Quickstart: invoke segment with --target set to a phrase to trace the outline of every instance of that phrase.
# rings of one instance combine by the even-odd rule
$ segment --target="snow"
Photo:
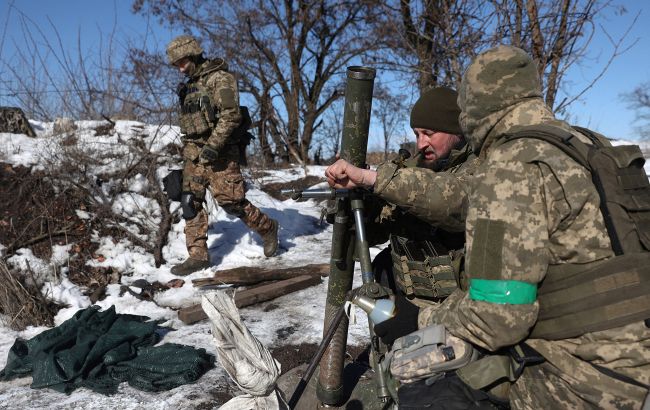
[[[128,240],[94,235],[92,239],[98,244],[97,257],[87,263],[91,266],[111,267],[122,274],[121,283],[107,286],[105,299],[96,303],[104,309],[114,304],[118,313],[144,315],[165,321],[161,324],[175,329],[165,335],[161,343],[181,343],[216,352],[207,321],[187,326],[178,319],[176,309],[199,303],[203,291],[193,287],[191,279],[212,276],[213,271],[241,266],[285,267],[328,262],[332,228],[325,222],[320,223],[322,202],[312,201],[276,200],[258,188],[262,184],[291,181],[305,176],[305,168],[295,167],[281,170],[265,170],[262,177],[245,176],[249,182],[247,198],[264,212],[279,222],[280,249],[274,258],[264,258],[261,239],[236,218],[228,215],[208,197],[207,208],[209,215],[208,245],[212,267],[183,278],[185,285],[156,294],[155,302],[142,301],[127,292],[120,297],[120,285],[131,285],[137,279],[165,283],[178,277],[170,273],[170,267],[188,257],[184,242],[184,220],[173,225],[162,254],[167,263],[156,269],[153,255]],[[217,367],[206,374],[195,384],[182,386],[167,392],[149,393],[134,389],[123,383],[115,396],[104,396],[85,389],[77,389],[68,396],[48,389],[36,390],[30,388],[31,377],[0,383],[0,408],[146,409],[210,408],[219,392],[241,394],[217,362]],[[254,336],[269,348],[291,344],[320,343],[323,331],[323,318],[328,281],[326,277],[321,284],[268,302],[241,309],[241,315]],[[97,175],[123,168],[133,160],[134,154],[128,152],[126,142],[139,137],[152,152],[161,152],[170,144],[180,144],[177,127],[147,125],[129,121],[117,121],[114,132],[108,136],[97,137],[93,128],[106,123],[94,121],[77,121],[77,146],[87,152],[100,153],[106,160],[94,166],[93,174]],[[28,249],[20,249],[8,261],[11,265],[34,271],[43,283],[42,292],[70,306],[58,312],[54,322],[58,325],[92,303],[66,276],[66,264],[73,244],[53,245],[51,261],[39,259]],[[0,161],[40,169],[52,166],[66,147],[61,143],[66,136],[52,136],[52,123],[32,122],[38,138],[15,134],[0,134]],[[137,175],[124,183],[129,192],[115,197],[111,211],[154,230],[161,221],[161,213],[156,203],[143,195],[151,188],[145,176]],[[47,329],[40,327],[18,332],[0,325],[0,368],[4,367],[9,349],[17,337],[30,338]],[[368,323],[363,312],[359,312],[356,324],[350,326],[349,345],[366,344]],[[181,168],[181,163],[160,162],[156,175],[159,181],[172,169]],[[307,175],[324,176],[325,166],[308,166]],[[106,197],[118,181],[102,181],[101,187]],[[146,235],[127,222],[122,226],[145,241]],[[88,210],[77,209],[79,218],[91,218]],[[179,203],[171,202],[169,211],[180,214]],[[362,284],[358,266],[354,286]],[[370,250],[373,257],[382,249],[376,246]]]
[[[188,257],[184,242],[184,220],[173,225],[162,254],[167,263],[156,269],[153,255],[129,241],[94,235],[93,240],[99,244],[98,258],[88,262],[90,266],[111,267],[122,274],[121,283],[107,286],[105,299],[96,303],[104,309],[114,304],[118,313],[145,315],[165,322],[161,324],[174,329],[164,336],[162,343],[180,343],[202,348],[216,354],[208,322],[186,325],[179,321],[175,309],[199,303],[203,291],[192,286],[191,279],[211,276],[215,270],[246,266],[282,267],[329,262],[332,226],[320,221],[323,203],[313,200],[298,202],[291,199],[276,200],[259,189],[262,184],[291,181],[308,175],[323,176],[325,166],[308,166],[277,170],[265,170],[263,176],[246,175],[249,182],[247,198],[271,217],[279,221],[280,249],[274,258],[263,257],[262,241],[238,219],[230,216],[208,198],[207,208],[210,222],[208,237],[210,259],[214,266],[184,278],[185,285],[156,294],[155,302],[142,301],[127,293],[120,297],[120,285],[131,285],[137,279],[165,283],[178,277],[170,273],[170,267]],[[34,390],[29,387],[31,377],[0,383],[0,408],[79,409],[146,409],[210,408],[219,392],[241,394],[218,364],[196,383],[160,393],[143,392],[122,384],[117,395],[105,396],[80,388],[68,396],[49,390]],[[323,317],[328,280],[319,285],[241,310],[241,315],[254,336],[269,348],[290,344],[320,343],[323,331]],[[95,121],[77,121],[77,147],[88,152],[100,153],[105,160],[94,166],[94,175],[125,168],[135,158],[125,142],[139,139],[151,152],[162,153],[169,144],[180,144],[178,127],[154,126],[131,121],[118,121],[111,135],[98,137],[93,129],[106,123]],[[20,249],[8,261],[11,265],[32,270],[43,285],[43,292],[70,306],[58,312],[54,322],[59,325],[78,310],[90,306],[90,300],[66,276],[66,264],[72,244],[53,245],[51,261],[39,259],[28,249]],[[65,147],[62,143],[67,135],[52,136],[52,123],[32,122],[38,138],[15,134],[0,134],[0,161],[40,169],[53,165]],[[130,192],[116,196],[111,211],[150,227],[153,233],[161,220],[161,209],[144,195],[151,188],[145,176],[137,175],[124,183]],[[0,325],[0,368],[5,366],[9,349],[17,337],[30,338],[47,329],[42,327],[17,332]],[[357,309],[356,324],[350,324],[348,343],[353,345],[366,344],[368,324],[364,313]],[[180,163],[162,162],[155,173],[159,182],[172,169],[182,168]],[[102,181],[103,195],[110,195],[111,189],[119,181]],[[123,227],[144,240],[147,236],[126,222]],[[81,218],[90,219],[89,211],[78,209],[76,213]],[[169,209],[173,213],[180,213],[179,203],[171,203]],[[358,265],[353,286],[361,285]],[[650,143],[641,143],[646,156],[650,150]],[[380,251],[382,247],[372,247],[371,258]],[[7,245],[0,243],[0,255]],[[650,162],[644,167],[650,175]],[[630,144],[624,140],[615,144]],[[313,187],[323,188],[325,183]]]

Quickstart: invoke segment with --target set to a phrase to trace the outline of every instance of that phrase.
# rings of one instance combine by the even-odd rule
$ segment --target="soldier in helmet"
[[[259,234],[263,241],[265,257],[274,256],[278,246],[278,224],[245,198],[245,185],[240,166],[240,139],[250,124],[245,124],[251,118],[243,118],[239,103],[238,85],[235,78],[222,59],[208,60],[203,55],[203,50],[196,39],[188,35],[181,35],[170,42],[167,47],[168,61],[187,77],[187,82],[178,85],[180,109],[180,125],[183,136],[183,191],[181,201],[183,217],[186,221],[185,234],[189,258],[183,263],[172,268],[171,272],[177,275],[185,275],[210,266],[207,245],[208,218],[203,206],[205,191],[207,187],[216,201],[228,214],[238,216],[250,228]]]

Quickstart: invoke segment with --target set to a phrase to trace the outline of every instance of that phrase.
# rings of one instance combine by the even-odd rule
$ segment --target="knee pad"
[[[183,192],[181,195],[181,205],[183,213],[183,218],[187,220],[195,218],[198,214],[198,210],[196,206],[195,207],[196,198],[195,194],[191,192]]]
[[[237,216],[237,217],[241,218],[245,215],[244,204],[245,203],[231,203],[227,204],[221,205],[225,212],[231,215]]]

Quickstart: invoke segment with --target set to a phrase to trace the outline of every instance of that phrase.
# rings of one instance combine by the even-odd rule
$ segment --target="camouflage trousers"
[[[546,358],[546,362],[536,366],[526,367],[521,377],[511,386],[509,398],[512,409],[539,409],[544,402],[544,407],[553,408],[588,409],[640,409],[647,398],[650,380],[650,331],[642,321],[618,328],[589,334],[589,340],[571,339],[560,341],[530,340],[526,342]],[[606,367],[620,376],[616,377],[601,370]],[[621,376],[643,386],[620,380]],[[602,366],[600,370],[590,363]]]
[[[219,159],[216,163],[207,165],[200,164],[197,160],[190,160],[186,159],[183,172],[183,191],[194,193],[196,200],[193,204],[198,213],[194,218],[187,220],[184,231],[186,238],[186,247],[191,258],[202,260],[208,260],[207,240],[208,222],[208,216],[203,206],[203,201],[206,189],[210,192],[215,201],[229,214],[239,217],[248,227],[262,236],[269,232],[273,226],[270,218],[247,200],[245,196],[245,183],[238,163],[231,155],[225,158]]]

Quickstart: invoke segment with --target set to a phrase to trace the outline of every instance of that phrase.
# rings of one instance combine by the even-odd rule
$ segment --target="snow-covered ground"
[[[259,189],[261,184],[290,181],[305,176],[301,167],[285,170],[266,170],[264,177],[251,178],[247,198],[280,223],[280,250],[274,258],[264,258],[261,239],[248,230],[241,221],[228,215],[212,202],[207,201],[210,218],[209,239],[210,257],[214,267],[186,277],[184,286],[158,293],[154,303],[140,300],[127,293],[119,297],[120,285],[128,285],[137,279],[165,283],[177,277],[170,273],[170,267],[187,257],[184,243],[183,220],[173,226],[162,254],[168,263],[156,269],[152,254],[126,240],[116,241],[108,237],[94,237],[100,247],[96,253],[104,257],[90,262],[97,266],[112,267],[122,273],[121,283],[108,286],[105,299],[96,303],[104,309],[114,304],[118,313],[138,314],[165,320],[164,325],[176,329],[164,337],[161,343],[180,343],[204,348],[214,354],[215,350],[207,321],[191,325],[182,324],[173,309],[199,303],[202,292],[192,286],[191,279],[210,276],[213,271],[241,266],[285,267],[328,262],[331,237],[331,226],[320,222],[321,203],[313,201],[276,200]],[[150,409],[211,408],[216,394],[220,392],[239,394],[217,362],[217,367],[206,374],[196,383],[160,393],[143,392],[122,384],[117,395],[105,396],[81,388],[68,395],[48,390],[34,390],[30,388],[31,378],[23,378],[8,382],[0,382],[0,408],[25,409]],[[252,333],[268,347],[306,343],[320,343],[327,284],[326,278],[322,284],[241,310],[241,314]],[[124,143],[140,137],[152,152],[161,153],[168,144],[180,144],[178,129],[171,127],[155,127],[132,122],[118,121],[113,135],[97,137],[92,130],[100,123],[78,121],[77,145],[120,154],[121,161],[104,161],[94,172],[108,172],[125,166],[131,155]],[[51,280],[45,284],[45,291],[71,307],[60,311],[55,320],[58,324],[69,318],[79,309],[89,306],[91,301],[65,275],[65,266],[72,244],[54,245],[51,260],[39,260],[26,248],[8,260],[11,265],[25,266],[28,261],[30,268],[45,274],[56,266],[63,274],[61,280]],[[52,123],[34,123],[38,138],[12,134],[0,134],[0,161],[40,169],[62,149],[63,136],[52,136]],[[160,208],[142,194],[149,188],[146,179],[140,176],[130,180],[128,193],[119,196],[112,207],[114,212],[155,226],[160,223]],[[19,332],[0,326],[0,368],[4,367],[9,349],[17,337],[30,338],[47,328],[32,328]],[[357,323],[350,326],[349,344],[365,344],[367,324],[364,314],[357,313]],[[156,173],[160,180],[176,164],[162,163]],[[307,167],[308,174],[322,176],[325,167]],[[169,211],[178,212],[178,203],[172,203]],[[87,217],[86,211],[81,209],[76,212],[82,218]],[[381,250],[376,246],[370,250],[373,257]],[[360,285],[360,274],[355,274],[355,286]],[[642,146],[647,156],[650,144],[646,143]],[[646,173],[650,174],[650,163],[645,165]],[[113,182],[104,183],[108,190]]]
[[[120,297],[120,284],[108,285],[106,298],[96,303],[104,309],[115,304],[117,312],[143,315],[167,321],[162,324],[176,329],[165,336],[161,343],[179,343],[205,348],[208,352],[215,353],[209,325],[206,321],[191,325],[182,323],[173,309],[199,303],[202,292],[192,286],[192,279],[211,276],[213,271],[241,266],[285,267],[328,262],[331,239],[331,226],[320,222],[321,203],[313,201],[276,200],[259,189],[259,184],[290,181],[305,176],[301,167],[284,170],[270,170],[262,177],[253,179],[246,197],[280,224],[280,248],[277,256],[268,259],[263,256],[262,241],[238,219],[231,217],[212,202],[207,203],[210,216],[209,251],[213,267],[186,277],[184,286],[158,293],[154,303],[140,300],[127,293]],[[31,377],[0,383],[0,408],[77,409],[150,409],[210,408],[216,392],[223,391],[239,394],[217,362],[217,367],[206,374],[195,384],[182,386],[167,392],[157,393],[142,392],[123,383],[117,395],[104,396],[85,389],[78,389],[68,396],[54,391],[30,389]],[[319,343],[321,339],[327,283],[325,278],[322,284],[241,310],[241,314],[252,333],[269,348],[288,344]],[[100,246],[96,253],[105,258],[91,261],[96,266],[113,267],[122,273],[121,285],[127,285],[138,279],[165,283],[177,277],[170,273],[170,267],[186,258],[183,229],[183,219],[171,229],[163,255],[168,264],[155,268],[153,256],[126,240],[115,243],[111,237],[94,237]],[[119,121],[116,126],[117,133],[108,136],[96,137],[91,129],[99,123],[78,121],[78,143],[91,147],[100,144],[105,149],[124,151],[124,142],[143,134],[149,135],[144,139],[153,152],[161,152],[167,144],[179,144],[178,129],[167,127],[159,128],[131,122]],[[62,282],[48,282],[46,291],[71,307],[60,311],[55,319],[58,324],[71,317],[77,310],[90,305],[90,300],[65,277],[65,264],[71,245],[53,248],[52,260],[39,260],[27,248],[8,260],[11,265],[28,265],[34,270],[49,271],[52,266],[63,267]],[[37,168],[58,149],[61,138],[51,136],[52,123],[33,123],[39,138],[10,134],[0,134],[0,161]],[[129,194],[118,197],[112,209],[124,216],[147,220],[154,225],[160,222],[160,211],[155,203],[140,194],[148,188],[142,178],[134,178],[129,185]],[[47,328],[40,327],[17,332],[3,326],[0,330],[0,368],[4,367],[9,349],[17,337],[30,338]],[[363,314],[357,314],[358,323],[350,326],[349,344],[363,344],[367,334],[367,323]],[[308,174],[322,176],[324,167],[307,167]],[[114,162],[102,165],[100,173],[125,164]],[[158,176],[162,178],[168,171],[169,163],[158,168]],[[178,212],[178,203],[172,203],[169,211]],[[359,272],[355,276],[355,287],[361,284]],[[373,248],[370,253],[373,257],[381,248]],[[86,211],[78,209],[77,214],[83,218]]]

